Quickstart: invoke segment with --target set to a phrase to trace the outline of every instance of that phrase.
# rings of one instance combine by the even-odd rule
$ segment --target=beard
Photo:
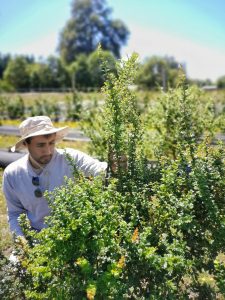
[[[48,164],[51,160],[52,158],[52,153],[51,155],[47,155],[43,156],[38,159],[37,160],[38,163],[44,165]]]
[[[33,167],[36,168],[42,168],[46,165],[51,161],[53,155],[52,154],[43,156],[36,158],[38,157],[33,157],[30,153],[29,158],[30,162]]]

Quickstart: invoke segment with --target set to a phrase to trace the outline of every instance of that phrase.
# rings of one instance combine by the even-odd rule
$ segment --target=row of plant
[[[82,119],[82,113],[84,109],[82,99],[79,93],[73,92],[63,97],[63,101],[57,102],[53,102],[41,97],[34,99],[32,105],[26,105],[24,100],[21,95],[11,98],[10,96],[4,95],[0,96],[0,122],[4,123],[4,120],[19,120],[24,119],[29,116],[42,115],[47,115],[57,122],[64,120],[75,121]]]
[[[68,121],[83,121],[83,128],[89,135],[89,128],[98,126],[101,121],[98,120],[99,111],[103,110],[101,107],[104,102],[104,95],[97,93],[90,93],[88,94],[75,91],[72,93],[54,94],[54,95],[47,93],[42,95],[36,94],[29,95],[17,94],[0,94],[0,123],[9,122],[13,120],[17,120],[19,121],[27,117],[37,115],[49,115],[55,122]],[[214,124],[213,131],[215,131],[223,133],[225,129],[224,116],[225,112],[224,105],[225,94],[221,91],[211,95],[203,92],[195,86],[192,86],[192,93],[198,104],[198,111],[196,111],[196,117],[205,118],[205,113],[209,118],[209,110]],[[160,128],[163,124],[155,126],[158,121],[163,122],[163,114],[164,114],[160,99],[161,92],[151,92],[137,91],[137,104],[140,112],[146,120],[145,123],[150,125],[145,130],[151,130],[152,126],[152,122],[156,124],[153,126]],[[170,109],[171,114],[173,110],[173,118],[176,117],[177,108],[174,104],[174,101],[170,100],[168,91],[164,100],[166,109]],[[151,131],[150,137],[151,139],[153,134]],[[100,128],[96,128],[97,132]],[[206,124],[208,119],[205,119]]]
[[[106,177],[84,178],[76,169],[69,156],[68,159],[73,167],[76,185],[71,178],[66,184],[47,196],[52,213],[47,219],[48,227],[39,233],[30,232],[26,217],[22,216],[20,221],[28,241],[25,245],[17,241],[16,252],[19,262],[12,267],[6,259],[2,257],[0,273],[1,278],[0,289],[2,299],[79,299],[213,299],[224,299],[225,291],[225,216],[225,179],[224,150],[222,145],[210,146],[209,140],[198,141],[203,132],[210,132],[210,109],[202,118],[198,118],[199,106],[197,93],[187,85],[183,75],[177,88],[161,95],[158,110],[162,115],[158,123],[145,118],[140,114],[135,93],[128,88],[135,78],[137,56],[133,55],[128,61],[124,61],[117,66],[118,75],[108,74],[104,87],[105,104],[99,112],[98,123],[93,129],[92,138],[96,154],[109,163]],[[157,135],[158,143],[154,144],[156,161],[154,165],[149,163],[145,145],[150,141],[146,130],[151,124],[151,128]]]

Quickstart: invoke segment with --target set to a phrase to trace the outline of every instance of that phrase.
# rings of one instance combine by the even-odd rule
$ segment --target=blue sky
[[[192,78],[216,80],[220,76],[225,75],[225,0],[179,0],[108,0],[108,4],[113,10],[112,17],[121,19],[126,24],[130,31],[130,37],[126,46],[122,48],[122,55],[126,56],[135,51],[140,55],[140,59],[154,55],[165,56],[165,55],[172,56],[178,61],[186,64],[187,74]],[[57,54],[56,50],[58,43],[58,38],[59,34],[66,22],[70,17],[70,12],[71,0],[0,0],[0,52],[4,54],[8,53],[15,54],[33,54],[37,58],[41,57],[46,57],[51,54]]]

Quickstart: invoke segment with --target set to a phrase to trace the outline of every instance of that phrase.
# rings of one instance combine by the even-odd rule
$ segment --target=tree
[[[49,56],[46,61],[33,63],[28,66],[29,75],[30,83],[30,88],[34,89],[49,88],[57,88],[66,87],[70,85],[70,81],[68,71],[59,58],[53,56]]]
[[[54,80],[53,75],[50,68],[49,68],[48,64],[44,63],[36,63],[29,65],[28,69],[29,71],[29,77],[30,83],[29,87],[32,89],[38,89],[49,88],[53,88],[55,83]]]
[[[40,63],[34,63],[30,65],[29,65],[28,69],[29,75],[29,79],[30,83],[29,85],[31,89],[37,89],[41,88],[41,84],[40,75],[41,67],[42,67]]]
[[[105,79],[104,77],[105,75],[102,69],[102,62],[104,61],[108,70],[114,73],[116,73],[116,62],[115,58],[111,52],[107,51],[101,51],[99,54],[99,51],[97,50],[95,51],[89,55],[88,62],[90,77],[92,81],[92,86],[98,88],[103,86]]]
[[[68,72],[66,69],[66,68],[62,61],[58,57],[50,56],[49,56],[47,60],[47,64],[52,75],[52,87],[56,87],[57,88],[62,87],[69,86],[70,80]]]
[[[225,75],[223,76],[219,78],[218,77],[217,83],[217,87],[220,88],[225,88]]]
[[[138,82],[142,87],[147,88],[156,88],[160,86],[165,90],[168,87],[166,86],[175,87],[177,83],[179,67],[179,63],[175,61],[173,57],[162,57],[154,56],[152,57],[147,59],[143,64],[140,69],[139,78],[138,77]]]
[[[3,77],[4,80],[11,85],[16,89],[21,89],[28,88],[29,86],[29,80],[28,63],[26,58],[22,56],[18,56],[13,59],[10,60],[4,72]]]
[[[3,76],[4,70],[5,70],[10,59],[10,54],[8,54],[4,55],[0,53],[0,78],[4,77]]]
[[[83,54],[80,54],[75,61],[68,66],[68,71],[70,75],[71,79],[71,83],[72,87],[73,90],[78,89],[80,89],[90,87],[90,74],[88,68],[88,59],[87,55]]]
[[[103,50],[110,50],[116,57],[120,57],[120,49],[122,45],[126,43],[129,33],[128,29],[122,21],[118,20],[112,20],[110,16],[111,12],[111,9],[107,7],[105,0],[74,0],[72,3],[72,17],[68,21],[60,35],[59,46],[59,50],[61,57],[65,62],[70,63],[80,54],[89,54],[95,50],[100,42]]]

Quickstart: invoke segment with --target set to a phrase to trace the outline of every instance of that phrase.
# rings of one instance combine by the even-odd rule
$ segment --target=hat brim
[[[27,138],[32,137],[43,135],[47,135],[56,133],[56,140],[57,142],[61,140],[68,134],[69,128],[68,126],[64,126],[66,127],[57,128],[53,128],[48,130],[44,129],[45,130],[40,130],[36,132],[26,136],[25,138],[21,138],[11,149],[11,152],[15,152],[21,150],[25,148],[24,142]]]

